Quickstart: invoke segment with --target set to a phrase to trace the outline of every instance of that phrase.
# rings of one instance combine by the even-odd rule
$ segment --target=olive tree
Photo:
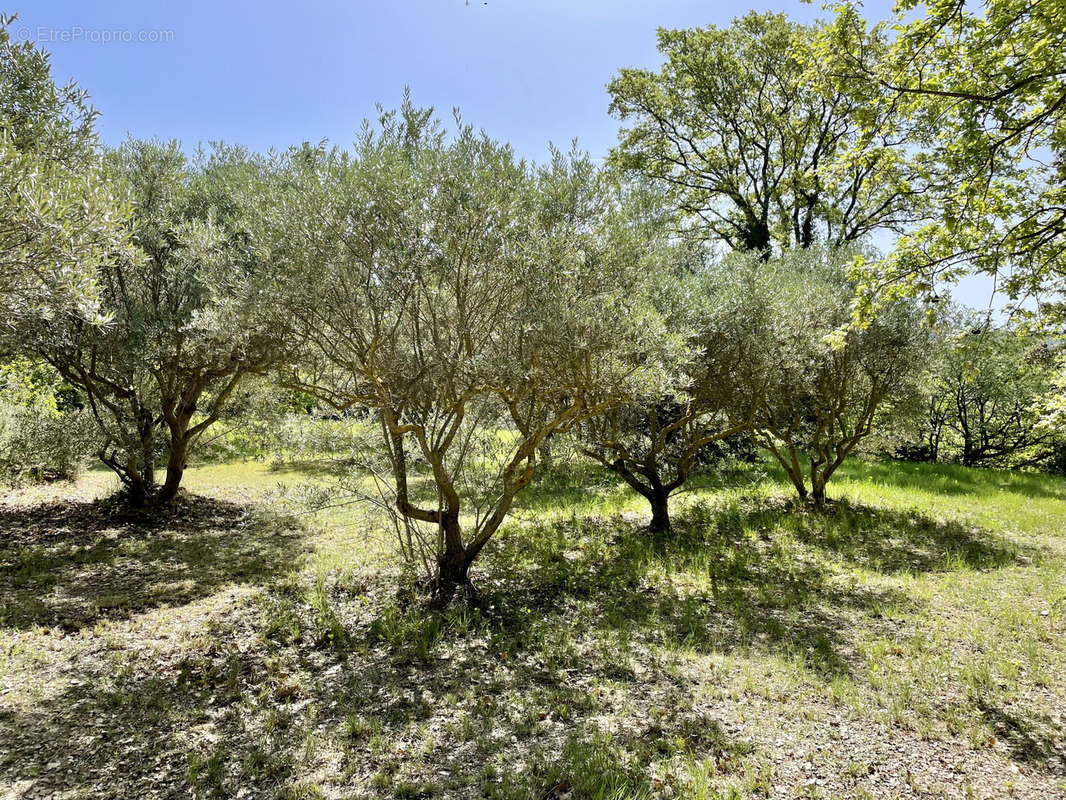
[[[708,251],[699,240],[674,235],[671,215],[654,214],[649,217],[630,213],[617,221],[619,248],[640,260],[641,270],[650,277],[647,290],[663,321],[665,337],[658,355],[662,360],[655,374],[659,380],[634,385],[635,393],[583,422],[578,431],[583,452],[619,476],[651,505],[650,530],[663,532],[671,528],[669,500],[681,488],[709,446],[747,430],[750,425],[750,409],[741,398],[751,396],[741,381],[740,363],[750,345],[751,326],[732,309],[715,303],[714,270],[708,265]]]
[[[635,491],[647,500],[652,508],[649,530],[659,532],[671,530],[669,498],[683,487],[702,453],[711,445],[747,430],[750,426],[743,414],[730,414],[726,403],[713,397],[713,382],[682,378],[670,395],[655,397],[634,397],[610,407],[602,414],[587,421],[582,430],[583,452],[619,476]]]
[[[124,208],[113,195],[100,168],[94,128],[95,111],[89,106],[85,93],[72,84],[58,87],[52,78],[48,54],[30,43],[12,42],[9,29],[14,17],[0,15],[0,299],[0,335],[16,350],[18,323],[53,315],[57,309],[79,308],[92,311],[95,266],[109,253],[122,247]]]
[[[470,566],[503,523],[519,491],[532,480],[541,443],[605,408],[627,383],[641,378],[641,336],[656,337],[654,312],[624,290],[626,262],[613,260],[598,227],[603,204],[599,173],[586,156],[556,152],[545,166],[533,166],[516,159],[511,149],[462,124],[449,137],[428,110],[417,110],[407,100],[398,112],[382,113],[379,126],[366,125],[351,153],[303,147],[278,160],[269,219],[290,283],[291,311],[304,352],[304,362],[288,382],[341,408],[368,408],[374,413],[391,470],[389,481],[395,507],[406,522],[429,530],[433,548],[432,585],[441,600],[468,581]]]
[[[846,267],[856,255],[849,249],[816,248],[790,252],[767,263],[750,256],[733,256],[719,280],[720,290],[760,332],[742,363],[742,378],[757,397],[752,420],[757,441],[780,463],[800,498],[819,505],[825,502],[826,484],[843,462],[872,431],[879,416],[895,402],[909,401],[922,371],[931,338],[918,306],[905,300],[888,304],[864,327],[848,325],[856,292]]]
[[[133,209],[128,233],[134,248],[115,252],[98,267],[98,293],[104,324],[75,313],[65,313],[34,330],[29,345],[84,394],[102,436],[99,458],[118,475],[132,504],[171,500],[179,488],[190,448],[217,419],[242,378],[273,365],[281,349],[276,319],[264,313],[273,279],[268,263],[260,259],[248,236],[246,188],[255,182],[255,161],[239,150],[220,148],[190,164],[176,143],[130,141],[108,155],[109,172]],[[155,475],[157,449],[163,449],[167,474],[159,487]]]

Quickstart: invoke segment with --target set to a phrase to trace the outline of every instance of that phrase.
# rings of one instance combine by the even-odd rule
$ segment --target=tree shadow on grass
[[[516,659],[513,637],[496,638],[492,619],[469,620],[455,607],[449,617],[415,612],[376,626],[364,602],[333,585],[329,605],[348,620],[345,641],[327,641],[315,620],[323,605],[292,582],[268,588],[263,601],[218,619],[206,633],[163,655],[130,650],[79,659],[70,669],[76,680],[31,706],[0,711],[0,784],[28,787],[41,794],[79,790],[94,796],[131,798],[226,797],[319,797],[304,781],[324,772],[310,751],[309,737],[328,744],[330,794],[391,797],[468,796],[475,786],[483,797],[592,797],[580,784],[607,772],[619,796],[636,797],[648,788],[647,764],[681,746],[714,758],[725,773],[753,749],[751,744],[730,735],[714,717],[683,703],[692,693],[671,683],[670,713],[655,717],[638,709],[624,731],[604,738],[594,719],[601,712],[588,683],[604,673],[604,664],[588,659],[572,670]],[[276,614],[296,617],[296,626],[271,624]],[[292,604],[279,613],[278,599]]]
[[[705,652],[744,649],[798,657],[826,676],[849,673],[856,662],[857,638],[877,631],[892,637],[896,619],[916,611],[916,600],[887,581],[857,581],[840,566],[860,568],[886,575],[963,569],[991,569],[1038,560],[1042,551],[1022,547],[981,530],[910,513],[839,503],[822,512],[807,511],[780,500],[738,500],[717,508],[697,504],[683,515],[670,533],[657,535],[619,521],[585,520],[576,537],[566,523],[537,527],[497,542],[484,603],[494,608],[500,625],[521,637],[531,614],[564,613],[571,601],[594,601],[600,612],[597,620],[613,629],[652,638],[664,646]]]
[[[19,628],[54,626],[76,631],[104,619],[123,619],[152,608],[187,603],[232,583],[260,583],[281,571],[297,566],[305,549],[302,527],[289,520],[231,502],[183,494],[164,508],[130,510],[116,497],[87,502],[53,503],[29,507],[0,507],[0,626]]]
[[[317,596],[298,585],[272,586],[258,611],[229,613],[193,645],[161,662],[153,654],[127,653],[121,670],[105,658],[82,659],[70,669],[78,680],[35,705],[0,717],[0,767],[17,781],[35,780],[35,789],[86,789],[95,796],[141,797],[227,796],[244,789],[254,796],[317,796],[296,789],[301,776],[329,774],[334,794],[445,795],[505,787],[508,774],[528,776],[512,796],[551,797],[567,793],[582,774],[610,768],[629,797],[644,784],[639,768],[666,754],[711,754],[723,772],[737,769],[753,745],[730,733],[711,709],[694,705],[695,677],[664,673],[645,643],[704,652],[753,652],[799,658],[828,678],[852,671],[857,637],[893,633],[893,617],[914,611],[917,601],[876,581],[856,585],[839,564],[888,573],[1005,568],[1026,554],[982,531],[843,503],[822,514],[804,513],[778,501],[743,500],[720,507],[696,507],[679,518],[675,533],[655,536],[618,520],[520,526],[495,542],[476,578],[481,594],[474,609],[454,608],[443,616],[383,601],[385,580],[376,590],[333,584]],[[70,534],[89,552],[114,527],[132,544],[161,539],[160,550],[141,544],[150,572],[191,571],[204,592],[243,563],[251,581],[263,581],[289,558],[287,546],[206,561],[174,543],[190,536],[216,543],[227,526],[242,529],[232,506],[203,506],[199,524],[109,520]],[[82,568],[101,577],[133,557],[106,541],[97,556],[58,567],[59,585],[76,586]],[[312,735],[342,742],[343,752],[327,766],[306,764]],[[629,714],[614,741],[596,740],[597,718]],[[1018,742],[1050,757],[1048,737],[1033,733]],[[22,542],[45,550],[56,543],[29,528]],[[610,686],[625,686],[629,711],[611,705]],[[42,584],[41,571],[30,570],[25,578]],[[335,629],[334,613],[344,636],[323,635]],[[644,659],[639,675],[628,662]],[[151,592],[138,602],[156,605]],[[75,596],[92,595],[88,583]]]
[[[1060,778],[1066,778],[1066,741],[1061,723],[1057,723],[1046,713],[1032,709],[1009,708],[1002,705],[981,699],[977,704],[983,716],[991,725],[996,734],[1009,748],[1014,759],[1043,769]]]
[[[262,656],[248,651],[235,638],[221,641],[208,652],[174,662],[173,652],[160,657],[129,647],[105,653],[90,651],[68,665],[63,689],[30,705],[0,707],[0,787],[16,789],[13,796],[74,796],[126,798],[190,798],[187,737],[216,715],[235,716],[226,709],[239,698],[238,684],[263,681]],[[255,740],[233,754],[239,764],[246,759],[265,762],[256,766],[265,781],[284,780],[292,769],[290,749],[257,747],[266,740]]]
[[[1045,552],[1042,548],[1022,545],[984,529],[951,520],[935,519],[919,512],[884,509],[838,500],[823,510],[769,506],[751,511],[741,524],[773,526],[787,531],[798,540],[825,553],[839,556],[847,564],[883,574],[944,572],[960,569],[986,570],[1039,561]]]

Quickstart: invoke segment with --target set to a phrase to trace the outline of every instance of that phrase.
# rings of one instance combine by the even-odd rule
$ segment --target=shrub
[[[75,478],[95,444],[94,428],[87,412],[73,404],[70,392],[52,371],[25,359],[18,359],[0,367],[0,483],[15,484]]]

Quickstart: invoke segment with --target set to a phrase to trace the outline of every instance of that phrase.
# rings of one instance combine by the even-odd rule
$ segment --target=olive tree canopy
[[[106,318],[102,324],[74,312],[58,314],[51,323],[24,333],[24,344],[54,365],[65,379],[83,391],[102,435],[99,458],[119,476],[131,502],[168,501],[177,492],[191,446],[218,417],[241,378],[274,365],[284,343],[275,316],[265,313],[275,295],[272,270],[249,237],[248,202],[258,169],[254,160],[241,150],[220,147],[190,164],[176,143],[129,141],[107,157],[108,173],[133,210],[128,234],[134,247],[114,252],[99,265],[99,304]],[[160,434],[164,434],[165,482],[156,487],[155,464]]]
[[[428,111],[415,109],[407,99],[400,111],[383,113],[376,129],[367,124],[351,153],[304,147],[279,158],[268,216],[290,286],[291,313],[305,348],[305,359],[291,382],[340,408],[372,409],[389,456],[394,504],[407,523],[426,527],[435,543],[435,587],[444,598],[468,578],[469,567],[502,524],[517,494],[533,477],[538,448],[545,439],[604,409],[629,382],[641,380],[650,362],[646,346],[661,347],[655,310],[642,303],[636,264],[613,250],[600,225],[605,203],[600,174],[587,157],[554,151],[548,163],[537,167],[517,159],[510,148],[463,124],[449,137]]]
[[[871,432],[880,412],[884,412],[893,402],[909,400],[928,356],[930,335],[917,304],[902,299],[886,305],[863,327],[848,325],[857,291],[846,270],[856,253],[851,249],[817,248],[791,251],[767,263],[738,253],[726,261],[718,282],[723,303],[736,305],[735,313],[746,319],[760,332],[751,339],[756,346],[741,363],[741,382],[749,384],[757,399],[752,420],[757,439],[779,462],[801,498],[821,505],[828,481],[843,462]]]
[[[661,193],[639,187],[630,188],[613,221],[621,247],[639,259],[648,278],[646,288],[663,321],[666,339],[660,353],[659,380],[634,385],[635,393],[583,422],[578,431],[583,452],[620,476],[633,489],[648,500],[651,507],[650,529],[661,532],[671,528],[669,500],[682,487],[709,446],[749,429],[751,420],[750,394],[741,365],[752,345],[751,336],[757,331],[731,307],[717,303],[716,267],[702,238],[676,235],[676,216],[666,211]]]
[[[123,246],[123,206],[115,200],[99,164],[94,127],[95,112],[88,104],[86,94],[72,84],[60,88],[52,78],[48,55],[31,43],[13,43],[9,28],[14,18],[0,15],[0,316],[0,335],[9,338],[20,323],[50,316],[71,307],[93,314],[95,265]]]

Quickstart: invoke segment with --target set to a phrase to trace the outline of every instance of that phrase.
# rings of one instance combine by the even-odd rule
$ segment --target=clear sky
[[[820,2],[735,0],[381,0],[279,2],[275,0],[160,1],[21,0],[12,34],[33,40],[52,53],[53,70],[58,80],[77,79],[100,111],[99,128],[104,143],[117,144],[127,136],[177,138],[190,150],[200,142],[224,140],[260,150],[325,139],[344,147],[352,141],[364,118],[375,116],[375,103],[395,107],[407,85],[417,106],[433,106],[446,121],[457,105],[466,121],[514,145],[520,155],[540,160],[550,142],[566,147],[575,136],[580,146],[601,158],[616,140],[618,122],[609,116],[606,84],[621,66],[658,66],[655,36],[657,27],[723,26],[750,9],[783,11],[803,22],[823,15]],[[979,279],[960,286],[954,294],[965,303],[982,307],[989,302],[988,283]],[[891,0],[868,0],[864,6],[870,20],[889,16]]]
[[[656,28],[724,24],[751,8],[781,10],[804,21],[822,14],[819,5],[786,0],[771,5],[755,0],[468,0],[348,0],[171,2],[58,0],[16,1],[19,19],[13,30],[16,36],[30,36],[51,52],[57,78],[74,78],[88,90],[101,113],[100,130],[106,143],[116,143],[126,136],[180,138],[188,148],[200,141],[223,139],[261,149],[326,138],[342,146],[351,142],[363,118],[374,115],[375,103],[395,106],[408,85],[417,105],[433,105],[446,119],[457,105],[467,121],[512,144],[524,156],[541,158],[549,141],[565,146],[576,136],[582,147],[601,157],[614,142],[618,125],[609,115],[605,85],[621,66],[657,66]],[[870,16],[886,15],[889,2],[868,3]]]

